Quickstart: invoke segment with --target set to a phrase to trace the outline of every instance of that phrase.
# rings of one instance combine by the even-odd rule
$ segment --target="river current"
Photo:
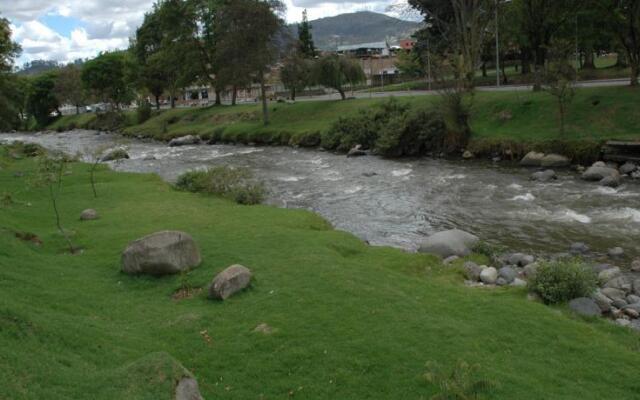
[[[219,165],[250,167],[269,187],[268,203],[280,207],[309,209],[321,214],[337,228],[348,231],[375,245],[389,245],[414,251],[425,236],[446,229],[457,228],[471,232],[491,243],[503,245],[515,250],[537,253],[565,252],[573,242],[586,242],[594,251],[604,253],[609,247],[620,246],[631,256],[640,255],[640,183],[627,180],[619,189],[607,188],[579,180],[577,174],[569,171],[560,172],[558,181],[543,183],[528,180],[532,171],[514,166],[476,161],[465,162],[429,159],[389,160],[373,156],[352,158],[320,151],[279,147],[260,147],[225,145],[207,145],[172,147],[160,142],[125,139],[119,136],[88,131],[75,131],[66,133],[28,134],[1,134],[0,141],[18,140],[38,143],[47,148],[86,156],[99,147],[126,146],[131,159],[108,163],[116,171],[155,173],[170,182],[187,170]]]

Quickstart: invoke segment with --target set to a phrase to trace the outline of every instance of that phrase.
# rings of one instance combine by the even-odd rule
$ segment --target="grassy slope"
[[[217,132],[223,132],[221,139],[236,142],[289,143],[292,137],[295,144],[306,136],[326,131],[339,117],[352,115],[362,108],[369,107],[384,100],[374,99],[344,101],[299,102],[295,104],[272,103],[270,107],[272,120],[269,126],[263,126],[259,106],[252,105],[168,110],[162,112],[141,125],[131,125],[123,131],[127,134],[148,136],[163,139],[189,134],[198,134],[208,137]],[[547,93],[517,92],[478,92],[474,99],[471,125],[474,133],[473,139],[477,141],[485,140],[531,142],[559,139],[556,100]],[[591,139],[597,141],[615,138],[640,138],[640,110],[636,106],[640,101],[640,91],[624,87],[579,89],[568,111],[565,140]],[[50,129],[66,128],[74,121],[79,128],[92,120],[93,115],[64,117],[51,125]],[[412,103],[417,105],[437,102],[437,96],[422,96],[418,97],[399,98],[399,101]],[[510,120],[502,121],[499,116],[504,110],[513,114]]]
[[[54,229],[52,212],[44,189],[26,185],[32,178],[33,161],[7,162],[0,172],[0,187],[17,202],[0,208],[0,390],[0,399],[56,399],[85,398],[169,399],[173,381],[180,370],[172,356],[197,376],[206,399],[241,399],[298,397],[312,399],[427,399],[437,390],[420,379],[429,360],[450,368],[459,360],[481,364],[482,376],[499,383],[491,399],[629,399],[638,397],[637,364],[640,336],[602,321],[582,321],[553,308],[526,301],[523,290],[484,291],[464,288],[455,272],[444,272],[434,258],[386,248],[369,247],[347,233],[333,230],[313,213],[261,206],[244,207],[220,200],[172,190],[156,176],[115,173],[103,170],[98,175],[100,198],[92,199],[86,166],[74,163],[71,175],[65,177],[61,202],[63,224],[74,233],[73,240],[86,249],[82,255],[66,255],[60,235]],[[119,255],[128,242],[143,235],[166,228],[190,231],[202,249],[204,263],[187,277],[147,278],[120,274]],[[205,286],[216,273],[232,263],[242,263],[255,271],[253,288],[223,303],[208,301],[203,292],[190,299],[175,301],[170,297],[185,279],[196,287]],[[29,231],[38,234],[45,244],[40,248],[16,239],[11,231]],[[81,209],[96,207],[103,219],[82,223],[77,219]],[[278,330],[270,336],[251,332],[262,321]],[[27,173],[23,178],[13,177],[16,170]],[[210,343],[203,339],[204,331],[212,338]]]

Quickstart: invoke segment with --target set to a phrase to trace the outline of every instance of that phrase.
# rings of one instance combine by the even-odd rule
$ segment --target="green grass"
[[[173,190],[156,176],[117,173],[101,169],[97,176],[99,198],[93,199],[86,164],[71,164],[71,175],[65,175],[60,200],[63,224],[76,244],[85,248],[81,255],[67,255],[62,237],[57,233],[45,188],[32,186],[35,161],[1,158],[0,186],[4,199],[0,211],[0,399],[170,399],[174,382],[186,367],[197,378],[206,399],[277,399],[293,397],[311,399],[428,399],[439,389],[422,378],[430,362],[448,369],[462,361],[480,366],[478,379],[487,379],[498,384],[488,399],[638,399],[637,365],[640,347],[640,335],[600,320],[580,320],[569,315],[563,307],[553,308],[527,301],[523,290],[507,289],[490,291],[465,288],[457,271],[444,270],[435,258],[382,247],[371,247],[347,233],[331,229],[328,223],[310,212],[262,206],[239,206],[227,201]],[[190,232],[202,250],[203,264],[185,277],[132,277],[120,273],[120,255],[128,242],[144,235],[169,228]],[[187,281],[192,287],[206,287],[216,273],[236,262],[252,268],[255,278],[251,288],[223,303],[207,300],[204,292],[178,302],[170,296]],[[15,237],[15,232],[35,232],[44,244],[38,247]],[[80,223],[79,212],[88,207],[97,209],[102,219]],[[271,335],[251,332],[262,322],[277,330]]]

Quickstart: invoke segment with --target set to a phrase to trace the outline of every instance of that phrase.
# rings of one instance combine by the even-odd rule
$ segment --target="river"
[[[375,245],[389,245],[413,251],[425,236],[446,229],[457,228],[471,232],[491,243],[503,245],[515,250],[543,254],[567,251],[572,242],[585,242],[596,252],[605,253],[607,249],[616,246],[624,248],[628,256],[640,256],[640,183],[628,181],[618,189],[606,188],[579,180],[574,172],[561,172],[557,181],[546,183],[529,181],[530,170],[517,167],[478,161],[463,162],[431,159],[389,160],[373,156],[352,158],[320,151],[279,147],[258,147],[227,145],[209,145],[169,147],[164,143],[126,139],[119,136],[88,131],[76,131],[67,133],[29,134],[1,134],[0,140],[34,142],[47,148],[86,155],[101,146],[127,146],[131,159],[109,163],[115,171],[154,173],[171,182],[184,171],[218,165],[244,166],[252,169],[267,185],[270,191],[267,203],[281,207],[309,209],[321,214],[337,228],[348,231]]]

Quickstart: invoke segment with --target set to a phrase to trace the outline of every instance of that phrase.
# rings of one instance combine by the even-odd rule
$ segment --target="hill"
[[[420,27],[420,23],[408,21],[395,18],[382,14],[371,12],[358,12],[323,18],[311,21],[313,38],[316,46],[320,49],[327,50],[335,49],[339,45],[344,45],[388,40],[392,43],[409,36]],[[291,25],[292,34],[297,35],[297,25]]]

